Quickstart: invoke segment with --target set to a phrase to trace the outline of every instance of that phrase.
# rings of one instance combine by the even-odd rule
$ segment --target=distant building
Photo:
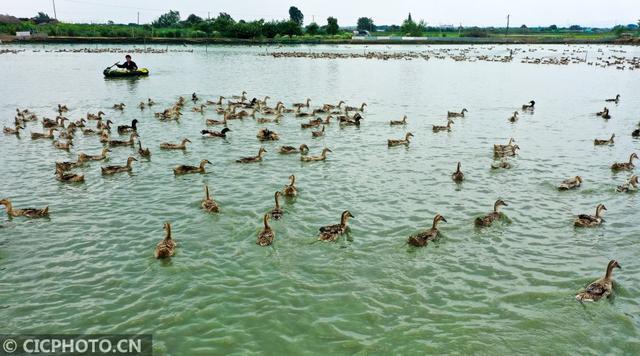
[[[353,33],[354,36],[370,36],[370,32],[365,30],[354,30]]]
[[[27,39],[31,37],[31,31],[17,31],[16,34],[16,39]]]
[[[442,30],[454,30],[454,25],[450,24],[443,24],[445,25],[441,25],[438,27]]]

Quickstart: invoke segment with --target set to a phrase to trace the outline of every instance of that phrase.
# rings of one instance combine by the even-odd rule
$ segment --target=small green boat
[[[123,69],[112,69],[108,68],[103,71],[104,76],[107,78],[129,77],[148,76],[150,71],[146,68],[139,68],[136,70],[131,71]]]

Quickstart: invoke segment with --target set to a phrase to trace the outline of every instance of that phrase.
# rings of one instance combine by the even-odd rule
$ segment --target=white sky
[[[328,16],[336,16],[341,26],[355,25],[357,18],[363,16],[372,17],[375,24],[400,24],[410,11],[414,20],[424,19],[429,25],[451,24],[469,26],[505,26],[507,13],[511,15],[511,26],[515,27],[524,24],[531,26],[555,24],[562,27],[574,24],[597,27],[607,27],[617,24],[637,23],[640,16],[640,0],[533,0],[529,1],[507,0],[422,0],[285,0],[10,0],[2,0],[0,12],[22,17],[31,17],[41,10],[53,16],[52,2],[55,1],[58,19],[67,22],[105,22],[110,19],[117,23],[137,22],[137,12],[140,12],[140,23],[148,23],[170,9],[178,10],[184,20],[191,12],[206,18],[209,11],[212,18],[219,12],[227,12],[235,19],[253,20],[263,18],[267,20],[288,18],[288,6],[296,6],[303,12],[305,23],[311,22],[312,18],[321,25],[325,24]]]

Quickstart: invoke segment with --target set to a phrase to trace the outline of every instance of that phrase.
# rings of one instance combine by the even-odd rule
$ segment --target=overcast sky
[[[372,17],[375,24],[400,24],[410,11],[414,20],[424,19],[429,25],[453,24],[467,26],[505,26],[507,13],[511,15],[511,26],[525,25],[531,26],[555,24],[561,26],[576,24],[588,26],[611,26],[617,24],[637,23],[640,13],[640,0],[535,0],[529,1],[503,0],[367,0],[177,0],[3,0],[0,12],[22,17],[33,17],[39,10],[54,16],[52,1],[55,1],[58,20],[68,22],[104,22],[111,20],[117,23],[137,22],[137,12],[140,12],[140,23],[148,23],[170,9],[178,10],[183,18],[193,13],[206,18],[209,12],[212,18],[220,12],[227,12],[235,19],[287,19],[289,6],[296,6],[303,12],[305,24],[313,20],[324,25],[328,16],[335,16],[341,26],[354,25],[360,16]]]

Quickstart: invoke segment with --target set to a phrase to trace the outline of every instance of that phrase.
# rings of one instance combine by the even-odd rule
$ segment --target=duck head
[[[502,200],[500,199],[499,199],[495,202],[494,207],[494,212],[497,212],[500,206],[508,206],[508,204]]]
[[[349,212],[351,211],[345,210],[341,215],[341,223],[342,225],[346,225],[348,221],[349,218],[356,218]]]
[[[228,128],[223,128],[221,132],[223,134],[227,134],[225,133],[232,131]]]

